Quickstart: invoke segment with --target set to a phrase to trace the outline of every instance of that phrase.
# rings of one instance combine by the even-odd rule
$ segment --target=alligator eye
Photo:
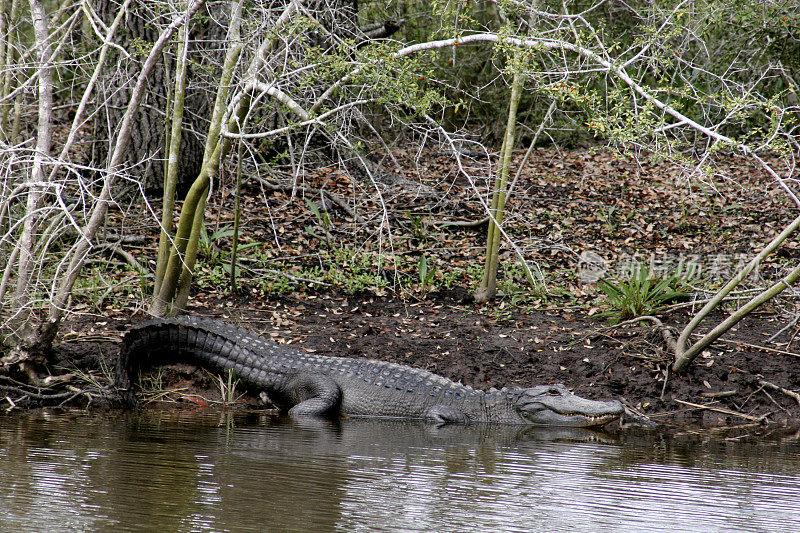
[[[552,396],[559,396],[561,395],[561,391],[557,388],[553,388],[555,387],[548,389],[547,393]]]

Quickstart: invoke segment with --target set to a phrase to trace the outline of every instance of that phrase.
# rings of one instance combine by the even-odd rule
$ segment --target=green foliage
[[[138,385],[143,394],[146,399],[144,403],[148,403],[165,397],[170,392],[166,390],[165,376],[163,367],[156,367],[154,371],[143,374],[140,373],[138,377]]]
[[[219,247],[219,241],[223,239],[232,237],[233,233],[233,226],[227,225],[217,230],[211,234],[209,234],[205,225],[201,228],[200,237],[198,243],[198,254],[208,263],[213,265],[221,262],[225,254]]]
[[[422,242],[425,242],[428,238],[430,234],[426,226],[422,217],[417,215],[409,214],[409,221],[411,225],[411,230],[410,234],[412,238]]]
[[[501,265],[501,276],[498,281],[498,291],[502,296],[504,301],[509,303],[513,306],[525,305],[535,300],[546,300],[549,296],[544,288],[545,283],[538,271],[534,269],[534,276],[538,279],[534,280],[529,279],[526,268],[518,262],[508,262]]]
[[[319,227],[321,227],[324,233],[323,236],[318,235],[314,228],[310,225],[305,227],[306,232],[312,236],[326,243],[330,248],[331,240],[329,230],[331,222],[327,209],[322,213],[317,206],[310,200],[307,197],[305,200],[308,207],[316,219]]]
[[[420,287],[420,292],[424,295],[433,280],[435,280],[437,270],[435,266],[429,262],[426,255],[422,254],[419,258],[418,267],[418,272]]]
[[[117,263],[104,262],[94,264],[76,281],[73,291],[74,298],[84,304],[88,304],[95,311],[100,311],[103,306],[111,305],[122,308],[132,301],[140,301],[144,300],[149,284],[146,272],[127,264],[121,265]]]
[[[598,315],[608,317],[612,323],[616,323],[640,316],[653,314],[663,309],[666,304],[679,298],[686,296],[684,277],[688,273],[678,270],[673,270],[664,277],[653,276],[648,265],[639,264],[634,268],[630,278],[613,280],[605,278],[599,280],[598,287],[607,297],[607,303],[610,308]]]
[[[221,401],[226,405],[234,404],[238,399],[237,390],[240,380],[236,377],[236,373],[234,369],[228,369],[226,373],[226,380],[221,376],[217,376],[219,391],[220,391]]]
[[[207,288],[223,287],[229,280],[232,266],[228,260],[231,255],[230,248],[223,249],[220,244],[233,236],[234,230],[232,225],[226,225],[210,234],[204,225],[201,229],[198,245],[198,272],[197,281],[200,286]],[[237,248],[237,253],[241,254],[251,249],[261,246],[261,242],[250,242],[244,244],[240,243]],[[240,277],[240,266],[236,264],[236,277]]]
[[[223,288],[229,283],[229,265],[220,263],[214,264],[209,264],[205,261],[198,261],[197,265],[196,278],[197,283],[201,288],[214,290]],[[237,278],[239,273],[237,268]]]
[[[381,273],[382,258],[377,255],[346,248],[321,251],[318,255],[318,265],[272,273],[261,283],[260,292],[265,295],[277,295],[317,288],[321,286],[330,287],[351,294],[368,290],[382,295],[388,283]]]

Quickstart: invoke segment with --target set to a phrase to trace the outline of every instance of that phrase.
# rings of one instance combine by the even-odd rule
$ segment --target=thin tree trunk
[[[0,57],[0,63],[4,67],[0,71],[0,114],[0,140],[13,143],[14,137],[12,132],[13,128],[9,123],[9,114],[13,106],[11,101],[5,101],[11,94],[12,81],[14,77],[14,70],[12,67],[16,53],[16,49],[12,40],[17,35],[10,30],[19,17],[20,4],[23,0],[12,0],[10,13],[6,14],[7,5],[0,13],[0,17],[3,17],[5,29],[0,34],[3,39],[3,53]],[[6,4],[5,0],[2,2]]]
[[[149,312],[156,316],[164,316],[170,311],[169,307],[172,303],[172,312],[176,312],[185,308],[188,297],[196,255],[205,204],[212,177],[218,174],[224,154],[224,145],[230,144],[227,140],[223,140],[220,135],[233,73],[242,49],[240,35],[243,1],[231,1],[231,17],[227,40],[228,47],[222,73],[219,80],[216,100],[207,138],[202,168],[199,175],[191,187],[182,207],[177,232],[168,258],[159,292],[153,298]]]
[[[490,219],[487,236],[486,254],[483,277],[474,295],[476,302],[481,303],[493,299],[496,294],[496,281],[499,264],[499,248],[502,237],[500,227],[502,223],[507,196],[508,178],[515,139],[516,115],[523,83],[521,74],[515,69],[512,85],[506,131],[503,142],[497,176],[494,184],[492,200],[490,208]]]
[[[182,124],[185,98],[187,53],[188,47],[188,32],[185,26],[180,31],[175,78],[175,88],[173,108],[171,123],[171,131],[168,148],[167,167],[164,183],[162,209],[161,230],[153,295],[158,295],[162,283],[170,249],[170,245],[173,229],[173,215],[178,177],[178,162],[180,155]]]
[[[39,50],[38,73],[38,111],[37,140],[31,172],[28,178],[26,210],[26,214],[19,243],[16,289],[12,299],[14,308],[20,310],[18,317],[20,327],[27,326],[29,311],[28,305],[33,283],[32,277],[34,261],[35,234],[41,216],[39,212],[46,186],[47,177],[44,168],[44,161],[49,155],[52,143],[53,81],[52,51],[47,15],[43,5],[37,0],[29,0],[36,45]]]
[[[800,270],[795,269],[786,278],[753,299],[706,335],[698,342],[686,348],[691,335],[697,327],[741,281],[745,279],[767,256],[779,246],[794,232],[800,227],[800,217],[797,217],[756,256],[723,287],[717,292],[683,329],[677,340],[675,348],[675,355],[676,359],[672,367],[675,372],[683,372],[702,350],[727,331],[751,311],[779,293],[796,280]]]

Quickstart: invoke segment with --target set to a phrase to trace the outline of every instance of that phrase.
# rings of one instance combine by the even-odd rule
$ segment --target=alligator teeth
[[[617,416],[612,414],[598,415],[590,415],[574,412],[569,413],[559,413],[565,416],[578,416],[583,418],[593,423],[598,422],[605,422],[613,420]]]

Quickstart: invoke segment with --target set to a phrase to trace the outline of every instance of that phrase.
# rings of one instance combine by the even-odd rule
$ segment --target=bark
[[[163,28],[150,8],[154,3],[143,0],[134,0],[129,7],[124,29],[117,42],[132,55],[126,58],[117,53],[118,71],[106,75],[99,100],[107,102],[106,111],[99,114],[95,125],[96,137],[94,160],[103,166],[109,156],[108,147],[113,145],[133,89],[133,83],[141,70],[147,53],[141,54],[142,47],[154,44]],[[132,125],[130,146],[123,162],[127,174],[139,181],[146,191],[159,191],[163,189],[167,131],[167,113],[172,74],[176,68],[173,55],[165,54],[155,67],[149,80],[146,97]],[[207,116],[210,96],[195,84],[195,88],[187,93],[185,123],[177,172],[179,183],[184,183],[196,177],[201,167],[204,138],[197,133],[206,130],[202,117]],[[207,42],[221,39],[225,32],[212,16],[204,26],[193,26],[192,39],[198,42]],[[106,23],[110,24],[121,8],[122,0],[92,0],[95,9]],[[194,71],[187,76],[198,78],[201,73]]]
[[[188,33],[184,26],[181,31],[178,49],[178,59],[175,77],[175,89],[171,122],[171,131],[168,148],[167,173],[164,183],[162,207],[161,232],[159,242],[157,265],[154,287],[154,295],[158,295],[164,275],[167,261],[170,250],[170,242],[173,230],[173,213],[175,201],[175,194],[178,183],[178,171],[182,133],[182,125],[184,110],[186,81],[187,41]]]
[[[499,264],[499,247],[502,236],[500,229],[503,220],[508,188],[508,180],[515,137],[517,107],[520,99],[523,82],[519,72],[515,70],[512,86],[506,130],[502,148],[498,171],[493,190],[492,202],[490,208],[490,219],[487,236],[486,254],[483,277],[474,295],[476,302],[481,303],[486,302],[494,298],[496,294],[496,281]]]
[[[11,27],[19,17],[20,5],[23,0],[12,0],[10,7],[5,0],[1,4],[0,17],[0,55],[0,86],[0,140],[13,143],[16,136],[11,133],[13,128],[10,122],[10,112],[12,108],[12,103],[6,100],[11,93],[12,81],[14,77],[12,66],[16,56],[16,42],[18,37]]]

